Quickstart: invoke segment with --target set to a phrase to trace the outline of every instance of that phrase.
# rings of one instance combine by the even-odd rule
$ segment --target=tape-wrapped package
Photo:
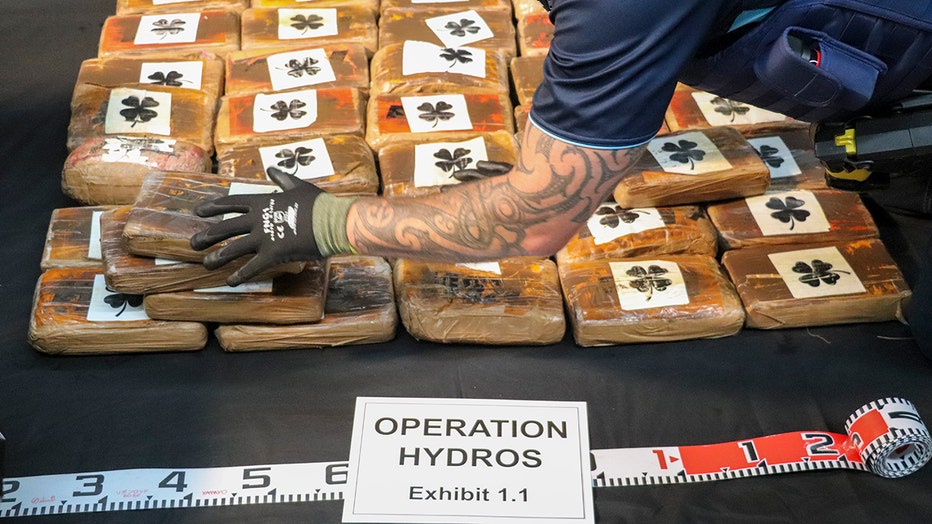
[[[429,9],[393,9],[386,12],[379,20],[378,42],[381,48],[409,40],[427,42],[447,48],[476,47],[504,53],[507,62],[517,54],[516,33],[511,14],[497,7],[489,8],[478,7],[474,8],[456,6],[452,7],[436,7]]]
[[[737,287],[747,313],[747,327],[769,329],[894,320],[902,318],[902,312],[911,294],[903,275],[879,239],[862,239],[832,243],[751,247],[725,252],[721,261]]]
[[[362,7],[367,9],[374,14],[378,14],[380,4],[379,0],[252,0],[251,7],[255,8],[304,7],[329,7],[352,6]]]
[[[383,194],[413,196],[436,193],[449,185],[454,185],[474,178],[477,164],[483,161],[501,162],[514,165],[517,160],[517,144],[513,134],[503,131],[449,142],[402,143],[390,144],[380,149],[378,157],[382,176]]]
[[[807,129],[790,129],[775,132],[759,131],[752,131],[745,134],[749,143],[756,151],[770,171],[770,184],[767,191],[782,191],[798,189],[816,190],[829,188],[826,183],[826,171],[824,166],[815,154],[813,142]]]
[[[145,312],[152,318],[167,320],[190,320],[202,322],[237,323],[290,324],[318,322],[323,318],[325,297],[327,289],[327,261],[309,261],[301,273],[281,275],[269,280],[257,280],[234,287],[225,286],[187,291],[149,294],[144,297]]]
[[[717,251],[716,233],[710,221],[699,206],[686,206],[624,209],[611,201],[599,206],[587,222],[556,255],[557,263],[561,265],[583,260],[628,258],[680,254],[691,254],[715,256]]]
[[[346,43],[334,45],[301,47],[292,49],[260,50],[239,51],[228,54],[226,60],[225,95],[247,95],[272,91],[281,91],[306,88],[322,89],[340,87],[357,88],[364,94],[368,92],[370,83],[368,58],[366,50],[361,44]]]
[[[387,261],[378,257],[357,256],[331,257],[324,318],[318,323],[287,325],[236,324],[221,325],[214,332],[222,348],[227,351],[248,351],[317,348],[380,343],[394,339],[398,322],[392,280],[392,271]]]
[[[117,15],[108,17],[103,23],[98,48],[98,58],[119,57],[163,57],[171,59],[193,51],[203,51],[221,56],[240,48],[240,14],[230,10],[201,10],[181,6],[169,16],[162,13]]]
[[[777,192],[708,206],[707,212],[718,233],[721,246],[725,249],[732,249],[764,245],[824,242],[879,237],[879,231],[870,213],[857,193],[831,190],[795,191]]]
[[[521,56],[546,56],[549,51],[550,46],[554,33],[554,26],[549,17],[549,13],[532,13],[524,16],[518,19],[516,27],[517,33],[518,48]]]
[[[766,110],[741,102],[731,100],[703,91],[695,89],[684,84],[678,84],[666,112],[665,119],[670,131],[694,130],[720,126],[727,126],[746,134],[772,133],[793,129],[808,129],[809,123],[796,120],[781,114]]]
[[[56,268],[102,268],[99,222],[97,222],[101,214],[113,208],[110,206],[83,206],[55,209],[51,214],[40,264],[41,271]]]
[[[198,350],[206,344],[207,330],[202,323],[160,321],[149,319],[142,308],[143,296],[129,295],[107,290],[102,271],[86,268],[50,269],[41,275],[36,285],[27,341],[38,351],[51,354],[106,354]]]
[[[614,191],[615,201],[625,208],[636,207],[665,206],[700,203],[763,194],[769,183],[769,171],[755,151],[743,136],[735,130],[727,127],[718,127],[697,131],[676,132],[658,136],[647,143],[647,150]]]
[[[340,5],[328,4],[324,2],[313,2],[305,4],[293,4],[287,7],[263,7],[246,9],[242,14],[242,50],[302,48],[304,47],[353,43],[362,45],[370,57],[378,49],[378,29],[374,12],[371,8],[344,2]]]
[[[509,90],[507,62],[503,53],[493,50],[466,47],[453,49],[430,43],[410,40],[381,47],[374,56],[371,63],[373,95],[386,94],[435,94],[450,91],[465,92],[472,91],[508,94]]]
[[[263,146],[248,145],[226,149],[217,156],[218,174],[245,179],[266,180],[270,168],[292,174],[315,184],[329,192],[340,195],[374,195],[379,191],[380,181],[373,153],[363,138],[353,135],[328,135],[292,141],[285,139]]]
[[[394,279],[400,317],[407,331],[415,338],[437,342],[500,345],[547,345],[561,340],[565,331],[565,321],[556,266],[552,260],[521,257],[476,264],[433,263],[402,259],[395,262]]]
[[[431,1],[417,0],[381,0],[380,4],[380,8],[382,16],[389,14],[395,10],[400,10],[429,11],[439,9],[443,9],[461,11],[471,9],[475,9],[493,11],[497,11],[510,16],[512,9],[511,0],[456,0],[452,2],[449,0]],[[262,1],[274,1],[272,0],[259,0]],[[286,0],[276,0],[279,1],[288,1]]]
[[[76,86],[85,83],[111,87],[145,84],[204,91],[215,101],[224,93],[224,61],[216,55],[202,51],[191,51],[169,59],[137,57],[94,58],[83,60],[76,81]]]
[[[580,261],[559,265],[560,278],[576,342],[582,347],[726,337],[737,333],[744,323],[744,311],[737,293],[714,258],[701,255],[671,255],[660,257]]]
[[[532,102],[534,93],[543,80],[543,66],[545,57],[540,55],[534,56],[519,56],[511,60],[510,65],[510,72],[517,98],[520,105],[530,106]]]
[[[179,9],[200,11],[221,9],[238,12],[250,6],[250,0],[177,0],[173,1],[157,0],[117,0],[116,7],[116,14],[120,15],[135,14],[146,14],[169,13],[177,12]]]

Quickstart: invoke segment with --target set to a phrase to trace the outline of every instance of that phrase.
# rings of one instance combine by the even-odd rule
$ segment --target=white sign
[[[253,110],[253,130],[258,133],[304,128],[309,126],[317,120],[317,90],[303,90],[278,93],[265,94],[261,93],[255,95]]]
[[[594,523],[586,403],[463,399],[407,399],[358,397],[351,448],[348,488],[344,505],[343,522],[511,524],[537,522],[560,524]]]
[[[298,51],[280,53],[268,56],[267,63],[273,90],[277,91],[314,85],[336,81],[336,76],[329,59],[324,49],[310,49]]]
[[[746,203],[759,228],[764,236],[791,234],[808,234],[829,232],[831,228],[823,209],[813,192],[802,190],[768,194],[746,198]]]
[[[494,34],[481,16],[474,10],[462,12],[426,19],[425,22],[443,44],[444,46],[453,48],[463,46],[494,37]]]
[[[106,284],[104,275],[98,274],[94,278],[91,296],[86,319],[92,322],[105,322],[128,321],[149,320],[143,305],[143,295],[124,294],[109,289]]]
[[[115,88],[110,91],[103,131],[107,134],[134,133],[148,133],[167,136],[171,134],[171,119],[172,97],[171,93],[127,88]]]
[[[675,135],[665,135],[651,140],[648,144],[648,150],[664,171],[678,174],[695,175],[726,170],[732,167],[712,141],[703,132],[696,131]]]
[[[183,13],[141,16],[134,40],[134,45],[194,43],[197,37],[198,28],[201,17],[200,13]]]
[[[768,254],[768,257],[784,281],[793,297],[799,299],[864,293],[866,290],[861,281],[848,262],[836,247],[827,247]]]
[[[311,38],[326,36],[338,36],[337,12],[336,8],[312,9],[293,9],[281,8],[278,12],[279,17],[278,34],[278,40],[289,40]]]
[[[615,283],[621,309],[627,311],[690,304],[688,291],[680,268],[675,262],[660,260],[638,260],[629,262],[613,261],[609,263]]]
[[[161,85],[199,90],[202,86],[204,62],[200,61],[184,61],[180,62],[146,62],[141,64],[140,71],[139,83]]]
[[[710,125],[715,126],[746,125],[785,121],[787,116],[740,102],[729,100],[707,92],[695,91],[692,95],[703,116]]]
[[[587,226],[595,245],[602,245],[622,237],[636,234],[647,230],[665,228],[666,225],[658,209],[654,208],[639,208],[625,209],[617,204],[610,202],[601,205],[587,221]]]
[[[751,138],[747,140],[755,150],[769,169],[771,179],[786,178],[800,175],[802,172],[792,153],[792,151],[779,136],[771,136],[767,137]]]
[[[333,176],[335,172],[327,146],[323,138],[316,138],[302,141],[258,148],[264,171],[267,175],[269,168],[275,168],[305,180]]]
[[[488,160],[487,150],[483,137],[478,137],[467,141],[459,142],[435,142],[415,145],[415,156],[414,183],[415,187],[424,187],[454,184],[460,182],[451,175],[457,171],[465,169],[474,168],[476,162]]]
[[[407,76],[423,73],[453,73],[482,78],[486,78],[486,51],[482,49],[469,47],[452,48],[439,46],[426,42],[408,40],[404,42],[402,61],[402,75]]]
[[[464,94],[443,94],[439,95],[417,96],[401,96],[401,101],[410,132],[421,133],[440,131],[472,130],[473,128]]]

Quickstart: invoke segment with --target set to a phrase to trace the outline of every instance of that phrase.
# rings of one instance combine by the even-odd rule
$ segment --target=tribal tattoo
[[[511,256],[548,256],[560,249],[613,190],[628,169],[643,154],[644,147],[618,150],[598,150],[571,145],[549,137],[529,124],[517,166],[506,175],[450,186],[437,194],[422,197],[362,198],[349,211],[347,231],[350,242],[360,253],[380,256],[460,261],[496,259]]]

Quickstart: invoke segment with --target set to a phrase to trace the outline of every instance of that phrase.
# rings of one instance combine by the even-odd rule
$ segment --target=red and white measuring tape
[[[844,434],[815,431],[799,431],[717,444],[690,446],[591,450],[593,487],[634,486],[712,481],[770,474],[831,469],[865,470],[887,478],[901,477],[917,471],[932,458],[932,438],[912,403],[900,398],[886,398],[864,405],[847,419]],[[27,477],[4,479],[0,499],[0,517],[155,509],[342,500],[348,469],[347,462],[331,462],[209,468],[139,469]]]

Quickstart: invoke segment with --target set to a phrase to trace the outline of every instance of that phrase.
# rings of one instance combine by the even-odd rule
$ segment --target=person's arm
[[[361,198],[352,205],[347,216],[347,234],[350,244],[361,254],[397,257],[455,261],[487,260],[520,255],[550,255],[559,250],[612,192],[627,170],[642,154],[644,147],[624,149],[595,149],[575,146],[550,137],[529,122],[516,165],[509,174],[446,188],[438,194],[423,197]]]

